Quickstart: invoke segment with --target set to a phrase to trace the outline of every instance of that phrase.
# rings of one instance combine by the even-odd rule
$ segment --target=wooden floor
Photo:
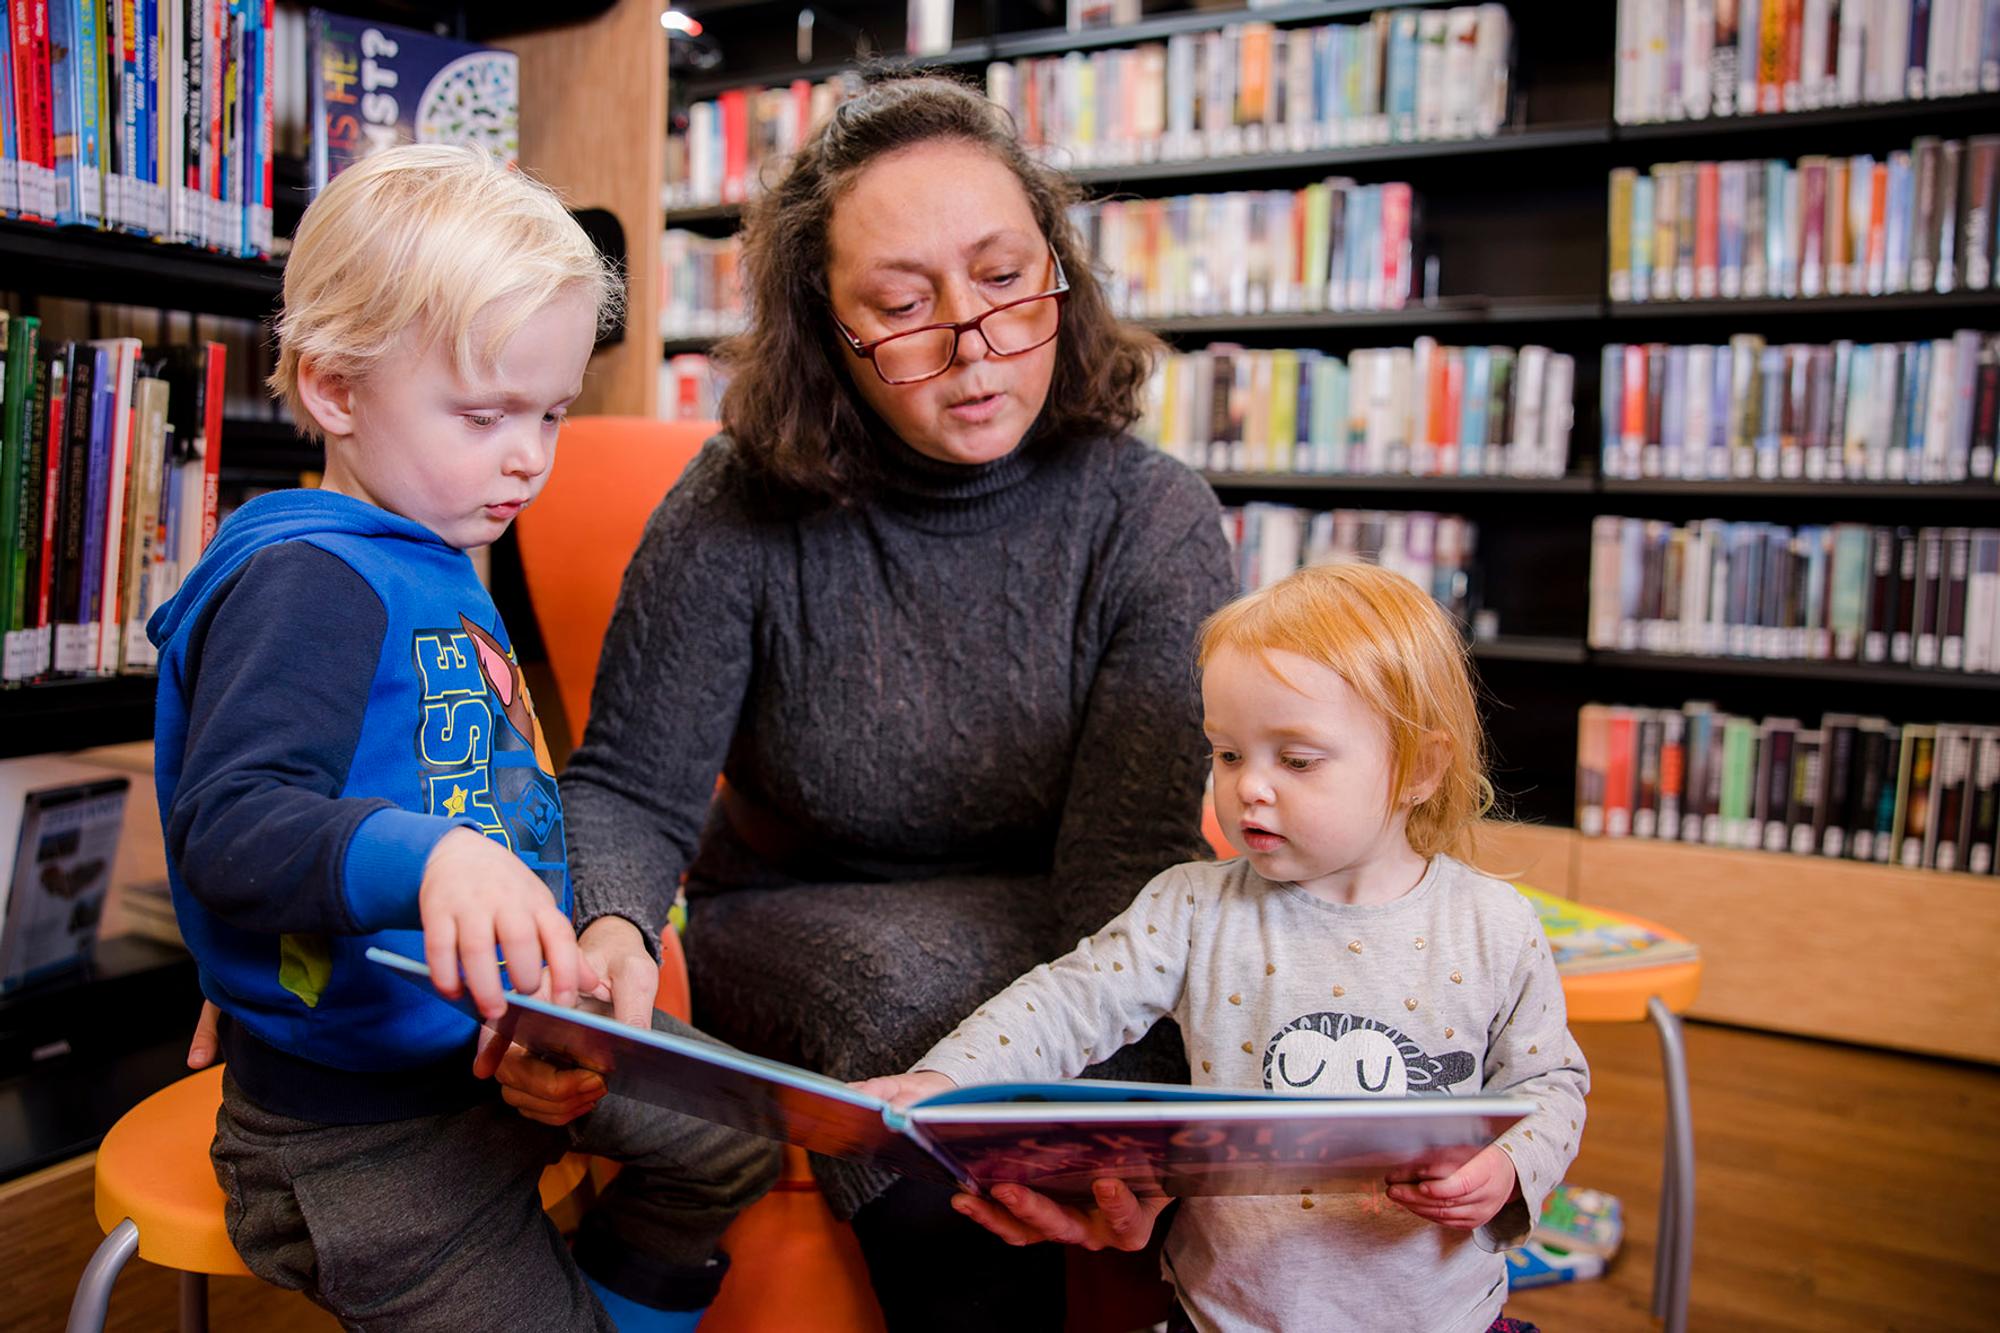
[[[1699,1025],[1687,1029],[1696,1132],[1698,1196],[1691,1327],[1697,1333],[1860,1330],[1911,1333],[1992,1328],[2000,1305],[2000,1071]],[[1619,1194],[1627,1204],[1627,1248],[1605,1280],[1519,1295],[1508,1310],[1552,1333],[1641,1333],[1658,1327],[1648,1314],[1663,1113],[1652,1029],[1632,1024],[1576,1029],[1593,1069],[1591,1117],[1572,1180]],[[60,1330],[76,1277],[99,1236],[91,1214],[88,1160],[0,1188],[0,1330]],[[241,1278],[213,1284],[213,1326],[218,1330],[332,1330],[334,1322],[299,1298]],[[135,1261],[118,1286],[109,1327],[125,1333],[174,1327],[174,1276]]]
[[[2000,1070],[1691,1024],[1687,1029],[1697,1160],[1697,1215],[1689,1328],[1744,1333],[1768,1330],[1939,1332],[1994,1328],[2000,1306]],[[1603,1280],[1518,1295],[1507,1310],[1553,1333],[1618,1333],[1659,1327],[1649,1317],[1663,1110],[1656,1039],[1644,1025],[1583,1025],[1574,1029],[1593,1069],[1589,1124],[1570,1180],[1616,1193],[1626,1202],[1627,1249]]]

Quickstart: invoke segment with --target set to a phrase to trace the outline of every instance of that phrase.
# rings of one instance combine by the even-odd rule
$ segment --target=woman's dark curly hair
[[[1032,160],[1021,148],[1010,117],[976,91],[947,77],[926,75],[883,79],[841,105],[793,157],[781,178],[745,211],[743,265],[751,321],[746,331],[719,344],[714,354],[729,377],[719,415],[736,448],[772,481],[788,488],[844,501],[863,491],[873,470],[868,411],[839,362],[847,353],[836,340],[827,286],[828,232],[833,207],[861,171],[882,155],[933,141],[957,141],[983,148],[1012,171],[1070,280],[1049,396],[1030,437],[1090,438],[1119,433],[1139,417],[1144,387],[1161,344],[1150,334],[1122,324],[1112,314],[1066,213],[1081,193],[1070,180]]]

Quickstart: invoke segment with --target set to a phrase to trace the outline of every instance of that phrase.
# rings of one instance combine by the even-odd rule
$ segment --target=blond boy
[[[305,213],[288,263],[274,387],[327,452],[323,487],[260,496],[238,511],[148,630],[162,651],[155,762],[177,912],[209,998],[223,1012],[224,1102],[212,1151],[233,1241],[254,1273],[309,1296],[358,1328],[691,1328],[727,1266],[714,1246],[723,1227],[775,1174],[769,1144],[612,1097],[563,1131],[523,1119],[472,1068],[476,1026],[363,959],[371,944],[425,956],[448,994],[464,988],[489,1016],[504,1008],[496,952],[513,978],[540,978],[560,1003],[599,985],[573,937],[560,793],[506,630],[465,553],[496,540],[546,481],[564,414],[579,392],[596,331],[617,299],[611,274],[551,191],[466,149],[411,146],[383,152],[341,174]],[[581,1231],[573,1258],[538,1207],[540,1170],[573,1147],[631,1163]]]

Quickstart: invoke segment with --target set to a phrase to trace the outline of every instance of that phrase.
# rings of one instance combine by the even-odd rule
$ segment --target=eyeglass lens
[[[1059,320],[1059,301],[1053,293],[994,310],[985,317],[978,328],[991,352],[1003,356],[1019,354],[1036,348],[1054,338]],[[927,329],[889,338],[875,347],[875,363],[886,380],[909,380],[933,377],[948,368],[955,353],[953,332],[949,329]]]

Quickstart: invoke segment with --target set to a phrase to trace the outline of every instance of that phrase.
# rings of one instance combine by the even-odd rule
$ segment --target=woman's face
[[[1056,284],[1049,242],[1036,224],[1028,197],[1010,169],[981,148],[955,140],[920,144],[883,157],[863,169],[835,205],[829,223],[829,288],[834,314],[864,343],[930,324],[965,321],[994,306],[1047,291]],[[960,336],[956,357],[942,375],[913,384],[887,385],[867,361],[851,354],[843,338],[837,350],[865,402],[913,449],[938,461],[975,465],[1005,456],[1021,442],[1046,400],[1055,363],[1056,341],[1011,357],[996,357],[978,332]]]

